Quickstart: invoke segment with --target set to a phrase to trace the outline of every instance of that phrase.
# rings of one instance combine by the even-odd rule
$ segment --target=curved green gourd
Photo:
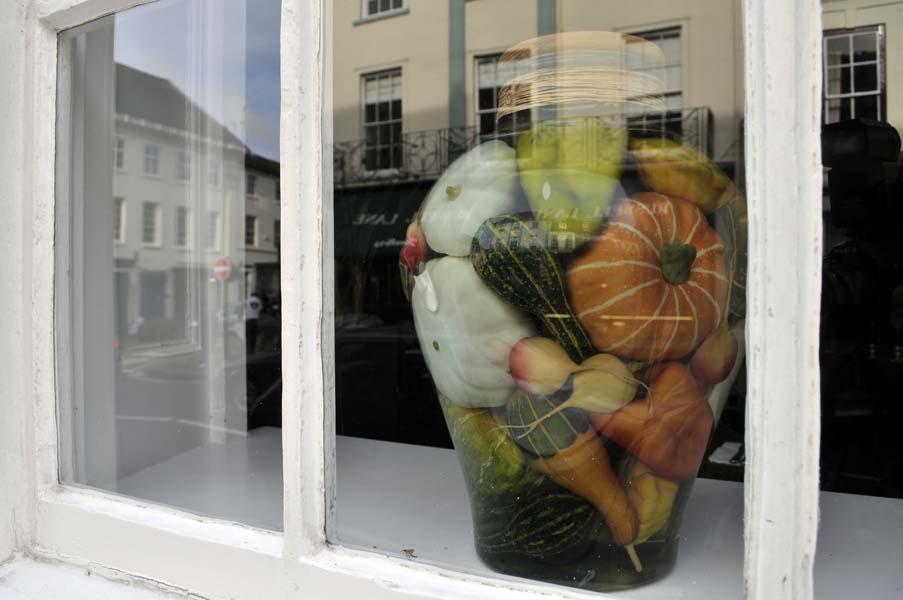
[[[568,304],[559,264],[547,248],[545,231],[539,222],[521,215],[506,215],[486,220],[476,233],[471,246],[471,258],[476,271],[491,290],[511,304],[538,317],[547,334],[558,342],[565,349],[572,360],[578,364],[595,353],[591,342]]]

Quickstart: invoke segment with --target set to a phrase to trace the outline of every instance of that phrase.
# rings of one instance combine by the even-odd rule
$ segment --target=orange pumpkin
[[[685,356],[700,344],[720,323],[724,314],[728,287],[723,243],[697,207],[688,201],[655,193],[641,193],[622,201],[605,227],[586,252],[571,262],[567,272],[567,284],[570,303],[594,345],[599,351],[640,360],[670,360]]]

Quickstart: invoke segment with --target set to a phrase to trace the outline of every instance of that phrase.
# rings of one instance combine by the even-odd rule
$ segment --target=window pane
[[[828,67],[827,74],[826,89],[829,94],[848,94],[851,90],[851,86],[850,75],[851,67],[846,66],[844,67]]]
[[[496,116],[494,112],[490,113],[486,113],[480,114],[480,133],[484,135],[493,133],[495,131],[496,121]]]
[[[877,59],[877,38],[876,33],[868,33],[853,36],[853,57],[856,62],[872,61]]]
[[[55,290],[58,319],[69,333],[59,358],[65,393],[60,395],[60,468],[63,482],[94,487],[258,527],[282,528],[281,408],[279,262],[268,233],[279,210],[273,191],[279,172],[279,0],[211,2],[168,0],[131,9],[59,34],[60,71],[72,75],[60,81],[60,97],[72,100],[58,105],[58,149],[72,177],[59,180],[59,225],[70,245],[58,247],[58,267],[72,276]],[[119,169],[118,149],[136,149],[136,169]],[[253,247],[246,249],[242,228],[248,210],[255,220]],[[246,176],[258,184],[252,205],[241,192]]]
[[[879,111],[879,96],[859,96],[855,98],[855,116],[858,118],[864,118],[877,120],[880,118]]]
[[[390,26],[349,27],[359,12],[353,3],[333,3],[330,144],[336,157],[328,205],[333,207],[337,482],[335,538],[329,541],[487,575],[498,572],[593,590],[627,588],[668,575],[662,597],[742,597],[742,500],[745,378],[743,374],[745,240],[742,165],[744,101],[735,84],[744,80],[737,2],[558,1],[554,22],[541,22],[518,1],[488,2],[419,3]],[[639,437],[649,436],[669,448],[670,423],[651,422],[660,400],[688,410],[693,451],[677,451],[680,465],[659,463]],[[684,253],[687,280],[664,279],[662,252]],[[620,523],[597,493],[601,488],[620,494],[619,506],[642,516]],[[605,420],[622,409],[618,421],[636,419],[648,432],[632,437]],[[576,406],[584,393],[591,404],[617,388],[625,390],[615,407]],[[717,562],[730,568],[718,589],[700,566]],[[402,98],[404,127],[393,102],[387,114],[365,108]],[[559,28],[548,47],[535,40],[537,28]],[[583,452],[582,476],[562,467]],[[729,523],[730,535],[716,536],[712,522]],[[693,23],[687,32],[661,23]],[[503,98],[520,98],[523,103],[499,107]],[[643,500],[661,485],[663,496]],[[464,38],[466,45],[435,43]],[[586,483],[603,472],[609,479]],[[640,225],[640,239],[627,231]]]
[[[836,65],[847,64],[851,62],[851,38],[847,35],[841,35],[827,38],[826,43],[826,50],[827,54],[826,58],[829,65]]]
[[[479,102],[478,106],[480,110],[491,109],[495,107],[496,88],[484,88],[479,90]]]
[[[823,236],[819,358],[821,369],[821,443],[820,464],[821,508],[822,514],[868,514],[868,519],[822,519],[819,539],[833,537],[843,542],[858,557],[865,557],[876,543],[886,544],[890,554],[900,554],[899,536],[894,536],[892,512],[903,500],[903,449],[893,425],[902,415],[897,392],[903,384],[903,330],[900,326],[903,309],[903,288],[899,274],[903,268],[899,231],[903,169],[899,132],[903,127],[903,101],[891,91],[903,76],[892,42],[903,37],[903,25],[893,18],[896,8],[888,5],[870,9],[868,21],[887,25],[848,30],[856,61],[881,59],[878,64],[853,66],[855,92],[877,92],[829,102],[822,131],[822,160],[826,173],[822,218]],[[899,574],[886,575],[883,568],[870,569],[867,562],[848,558],[837,566],[856,569],[858,576],[878,582],[870,597],[895,597],[899,583]],[[839,588],[835,573],[816,568],[815,597],[853,593]],[[831,555],[820,544],[816,563],[828,564]],[[888,40],[887,60],[877,46],[878,39]]]
[[[878,91],[878,65],[857,65],[853,67],[854,77],[854,92],[874,92]]]

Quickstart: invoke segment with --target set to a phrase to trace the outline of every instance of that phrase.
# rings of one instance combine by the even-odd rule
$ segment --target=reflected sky
[[[115,61],[169,80],[247,144],[253,152],[275,160],[279,160],[279,109],[280,99],[279,44],[280,0],[163,0],[117,14],[115,30]],[[189,57],[201,54],[204,70],[191,70]]]

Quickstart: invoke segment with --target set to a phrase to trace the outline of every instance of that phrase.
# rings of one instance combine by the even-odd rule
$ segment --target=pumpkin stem
[[[670,283],[677,285],[685,283],[690,279],[692,265],[695,260],[697,252],[696,248],[688,244],[684,244],[680,242],[671,242],[663,247],[661,252],[662,270],[664,278]]]

